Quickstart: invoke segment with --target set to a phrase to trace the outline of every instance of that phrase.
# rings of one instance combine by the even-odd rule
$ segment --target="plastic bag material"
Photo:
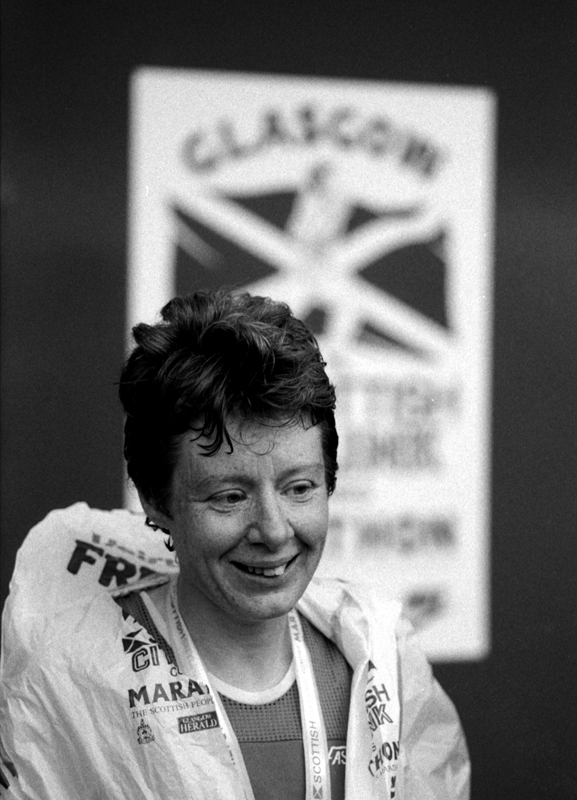
[[[224,741],[209,685],[179,671],[173,656],[113,600],[116,594],[148,589],[178,575],[178,566],[165,548],[161,535],[144,527],[144,516],[124,511],[97,511],[82,503],[52,513],[31,531],[19,552],[3,617],[0,707],[0,736],[8,790],[0,785],[0,796],[20,800],[112,800],[190,797],[200,800],[241,800],[243,793]],[[470,765],[456,711],[436,682],[408,627],[399,620],[399,607],[360,592],[344,582],[313,580],[298,609],[338,645],[354,670],[347,747],[346,797],[351,800],[467,800]]]
[[[298,607],[326,636],[334,641],[354,669],[347,743],[346,798],[389,798],[399,800],[468,800],[470,793],[470,762],[465,739],[457,713],[452,703],[433,676],[432,671],[418,644],[412,625],[400,615],[400,603],[383,603],[378,595],[342,581],[323,582],[314,580]],[[394,758],[398,746],[399,755]]]

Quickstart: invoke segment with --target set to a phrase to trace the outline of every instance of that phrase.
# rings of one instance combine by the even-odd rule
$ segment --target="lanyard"
[[[302,625],[295,609],[288,613],[289,627],[299,695],[305,760],[306,800],[330,800],[330,776],[326,733],[309,653],[303,638]],[[190,670],[195,679],[210,686],[208,674],[179,612],[176,591],[177,582],[172,580],[168,599],[170,606],[168,610],[174,635],[170,637],[178,653],[177,658],[181,665],[186,665],[186,673]],[[231,726],[219,695],[211,689],[211,694],[214,700],[222,732],[232,761],[236,768],[246,800],[254,800],[254,796],[238,740]],[[151,601],[145,603],[153,615],[156,624],[162,622],[162,628],[167,628]]]

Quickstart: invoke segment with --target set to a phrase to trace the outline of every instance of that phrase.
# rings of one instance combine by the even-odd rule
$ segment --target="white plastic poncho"
[[[153,638],[130,616],[124,615],[112,596],[127,589],[148,588],[177,574],[179,569],[164,547],[161,537],[144,527],[144,517],[125,511],[97,511],[82,503],[52,513],[31,531],[19,552],[3,619],[0,712],[0,734],[6,762],[12,762],[17,778],[4,767],[11,787],[1,795],[18,800],[113,800],[193,797],[197,800],[242,800],[241,788],[218,725],[203,726],[202,721],[214,719],[215,706],[208,686],[191,675],[182,676]],[[408,625],[399,620],[399,606],[362,595],[345,582],[314,580],[298,605],[299,610],[339,647],[354,670],[347,747],[346,800],[466,800],[469,796],[469,762],[464,739],[455,708],[434,679]],[[181,719],[198,721],[196,725],[178,724]]]

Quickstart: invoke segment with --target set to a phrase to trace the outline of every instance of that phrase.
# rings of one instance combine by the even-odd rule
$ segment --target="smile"
[[[282,576],[290,565],[294,562],[297,556],[285,563],[271,568],[253,566],[237,562],[232,562],[234,566],[240,569],[240,570],[249,574],[271,578]]]

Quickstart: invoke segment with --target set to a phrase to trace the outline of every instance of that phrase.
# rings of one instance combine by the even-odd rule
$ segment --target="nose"
[[[272,551],[277,551],[292,537],[294,533],[281,499],[275,492],[271,491],[262,495],[255,501],[247,532],[247,539],[250,544],[262,544]]]

